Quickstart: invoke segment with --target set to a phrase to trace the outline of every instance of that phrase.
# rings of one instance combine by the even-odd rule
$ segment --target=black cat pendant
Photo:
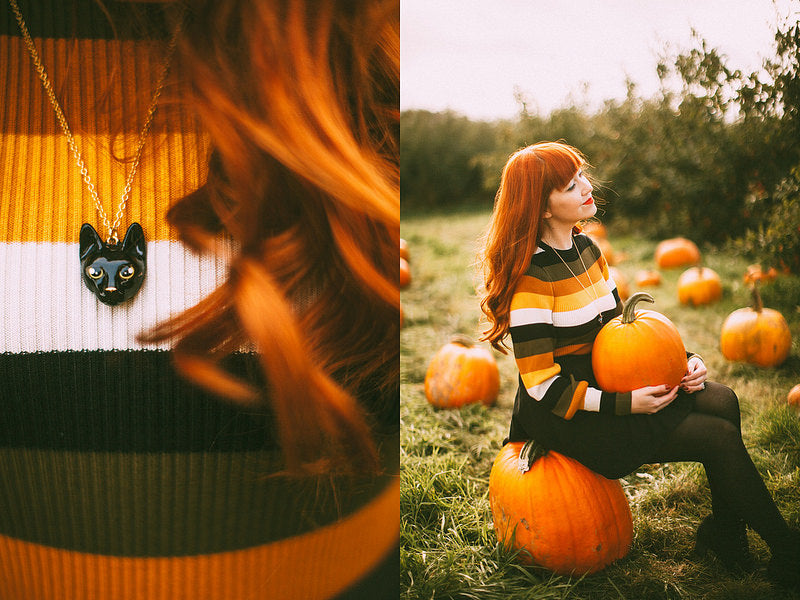
[[[80,257],[83,281],[87,287],[103,303],[112,306],[129,300],[135,296],[141,287],[146,273],[146,242],[143,229],[139,223],[131,223],[121,243],[111,244],[103,241],[90,223],[83,223],[80,233]]]

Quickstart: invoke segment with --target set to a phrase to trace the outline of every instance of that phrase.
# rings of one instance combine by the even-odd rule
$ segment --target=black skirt
[[[575,459],[592,470],[610,479],[620,478],[634,471],[643,464],[652,462],[674,428],[683,421],[693,408],[693,397],[689,394],[680,390],[675,400],[656,414],[636,414],[620,416],[580,410],[569,420],[556,416],[528,394],[520,379],[507,441],[523,441],[534,439],[544,447]],[[591,387],[599,387],[592,372],[590,355],[562,357],[558,359],[563,375],[572,375],[577,380],[587,381]],[[525,403],[527,409],[525,422],[519,417],[520,407]]]

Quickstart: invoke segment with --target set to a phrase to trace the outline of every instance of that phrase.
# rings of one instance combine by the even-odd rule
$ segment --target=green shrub
[[[733,243],[733,248],[742,252],[745,256],[766,266],[774,266],[780,269],[787,269],[796,274],[800,274],[800,166],[793,169],[790,175],[778,187],[775,194],[776,201],[772,207],[763,224],[747,231],[743,237]],[[794,293],[795,304],[800,300],[800,294]]]

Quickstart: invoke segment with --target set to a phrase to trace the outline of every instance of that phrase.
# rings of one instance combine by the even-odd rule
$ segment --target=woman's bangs
[[[547,178],[553,189],[560,189],[567,185],[572,178],[585,162],[580,154],[569,146],[558,144],[547,149],[547,158],[544,163],[548,166],[548,171]]]

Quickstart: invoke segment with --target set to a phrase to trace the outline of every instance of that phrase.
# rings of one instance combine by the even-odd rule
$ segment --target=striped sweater
[[[577,410],[612,412],[616,414],[630,413],[630,394],[615,394],[604,392],[561,372],[559,357],[587,355],[591,352],[594,340],[602,325],[621,312],[621,303],[615,283],[610,275],[607,263],[599,249],[586,234],[573,235],[572,249],[557,251],[543,243],[538,247],[526,272],[519,283],[512,297],[510,316],[510,330],[515,358],[522,382],[529,396],[540,402],[555,414],[566,419],[572,418]]]
[[[291,481],[270,475],[281,462],[269,410],[244,410],[215,398],[184,381],[173,371],[169,344],[139,344],[137,334],[198,302],[226,277],[229,255],[197,256],[184,247],[164,218],[170,205],[205,182],[209,142],[195,121],[174,103],[176,79],[169,79],[145,147],[120,230],[137,220],[146,232],[148,273],[139,294],[125,305],[105,306],[83,286],[77,239],[83,221],[102,229],[94,204],[30,60],[9,6],[0,6],[0,599],[19,600],[332,598],[347,592],[372,598],[397,589],[397,542],[399,529],[398,440],[394,435],[382,447],[387,475],[353,485],[328,478]],[[163,61],[158,44],[113,30],[94,1],[20,0],[20,6],[107,214],[115,214],[139,133]],[[227,366],[243,377],[256,377],[255,355],[238,353]],[[125,23],[133,2],[108,2],[107,7],[116,23]],[[148,2],[137,6],[159,27],[160,7]],[[131,130],[117,130],[124,121]]]

